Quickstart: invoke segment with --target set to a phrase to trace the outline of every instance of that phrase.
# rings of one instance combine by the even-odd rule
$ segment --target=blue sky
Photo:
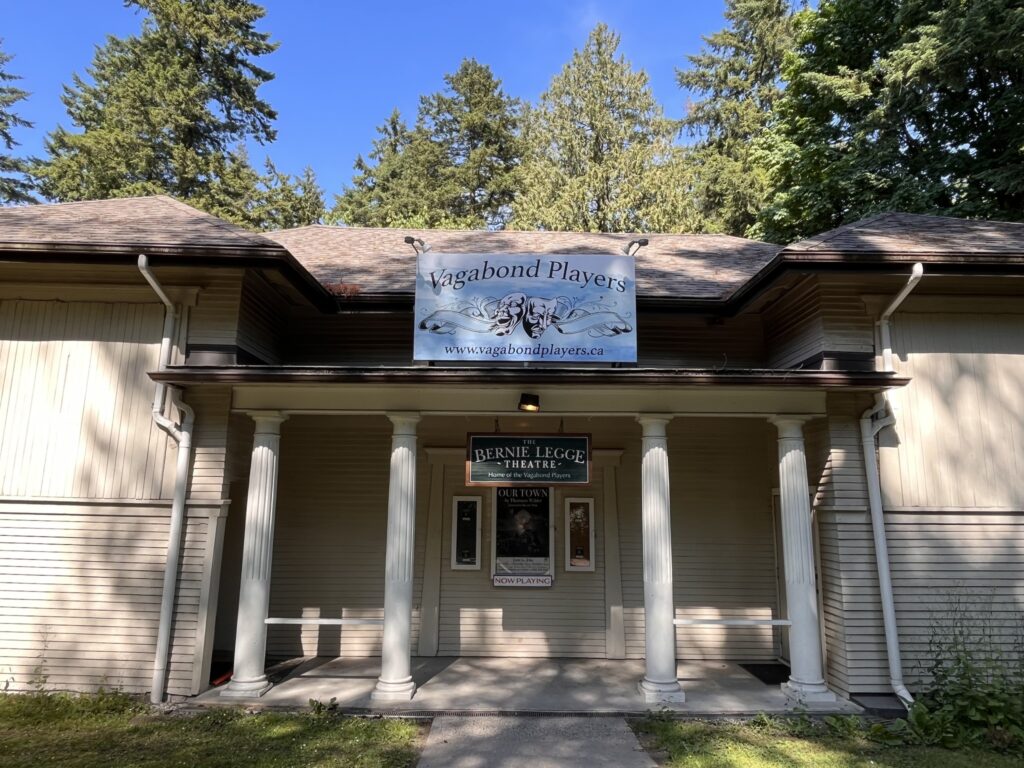
[[[376,128],[396,106],[411,123],[420,95],[442,89],[444,74],[456,70],[462,58],[472,57],[491,66],[509,94],[535,101],[596,23],[603,21],[622,35],[620,50],[635,66],[648,72],[655,94],[670,117],[682,116],[687,96],[675,84],[674,68],[685,64],[685,55],[700,50],[702,36],[724,27],[722,0],[571,0],[484,2],[406,2],[315,2],[311,0],[266,0],[267,14],[260,25],[281,47],[260,63],[277,77],[260,91],[278,112],[278,138],[271,146],[250,148],[254,163],[269,154],[281,170],[296,173],[311,164],[330,200],[351,177],[354,158],[369,149]],[[117,0],[0,0],[0,31],[5,51],[15,56],[8,69],[24,78],[18,85],[33,94],[20,110],[36,127],[15,132],[24,154],[42,154],[44,136],[59,123],[69,124],[59,95],[73,72],[83,73],[107,34],[122,36],[137,32],[141,18]]]

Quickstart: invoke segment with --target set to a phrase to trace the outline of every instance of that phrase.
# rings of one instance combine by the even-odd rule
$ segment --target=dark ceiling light
[[[538,395],[534,394],[522,393],[518,404],[518,408],[520,411],[531,412],[540,412],[540,400]]]

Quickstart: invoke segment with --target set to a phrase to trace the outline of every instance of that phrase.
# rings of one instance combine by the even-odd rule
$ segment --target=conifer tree
[[[338,196],[329,219],[359,226],[407,226],[453,228],[503,227],[516,191],[516,171],[523,151],[519,136],[520,104],[502,91],[500,83],[487,66],[467,58],[455,73],[445,76],[445,90],[421,97],[415,128],[409,129],[396,110],[382,127],[367,160],[359,156],[351,186]]]
[[[29,162],[10,153],[18,144],[13,135],[14,128],[33,127],[30,122],[20,117],[14,110],[15,105],[27,98],[29,94],[25,91],[10,84],[22,78],[7,71],[7,65],[14,57],[0,49],[0,205],[5,204],[34,202],[32,195],[33,184],[28,175],[30,169]]]
[[[62,98],[76,132],[59,127],[47,137],[48,158],[37,165],[43,193],[55,200],[79,200],[165,193],[244,226],[265,226],[258,215],[261,195],[281,181],[262,176],[250,167],[242,147],[247,139],[263,144],[276,138],[273,123],[276,113],[257,91],[274,76],[255,62],[278,47],[254,25],[264,16],[264,9],[247,0],[128,0],[128,4],[145,13],[140,34],[123,38],[110,37],[97,51],[87,77],[75,75]]]
[[[539,105],[528,113],[525,137],[528,148],[522,171],[522,191],[515,201],[511,226],[524,229],[573,230],[600,232],[641,231],[649,229],[651,215],[658,202],[653,178],[657,169],[671,158],[674,129],[654,99],[646,73],[634,70],[624,56],[618,54],[619,36],[600,23],[590,34],[584,47],[576,52],[541,97]]]
[[[688,56],[690,67],[676,72],[680,86],[700,95],[690,106],[682,124],[696,142],[684,154],[692,186],[690,197],[697,231],[720,232],[743,236],[754,223],[767,195],[766,173],[755,161],[753,147],[771,121],[775,104],[781,95],[781,69],[784,56],[792,44],[791,14],[788,0],[727,0],[725,14],[730,26],[705,38],[705,47],[699,54]]]
[[[817,9],[799,12],[796,53],[783,67],[787,90],[777,107],[778,121],[761,147],[772,193],[758,223],[760,235],[783,243],[882,211],[890,210],[1024,221],[1024,12],[1016,0],[980,0],[968,3],[951,0],[822,0]]]

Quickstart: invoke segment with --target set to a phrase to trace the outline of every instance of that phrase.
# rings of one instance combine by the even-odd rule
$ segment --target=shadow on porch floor
[[[301,661],[263,697],[258,699],[220,699],[220,688],[203,693],[191,701],[198,705],[249,704],[270,707],[306,707],[312,698],[326,703],[334,698],[341,709],[413,713],[472,712],[644,713],[651,707],[643,702],[635,687],[643,674],[643,660],[537,659],[453,657],[413,657],[412,669],[418,688],[412,701],[389,703],[386,708],[372,707],[369,699],[380,671],[380,658],[348,659],[317,657]],[[718,715],[727,714],[781,713],[792,709],[777,685],[766,685],[736,664],[720,662],[683,662],[678,665],[678,676],[687,700],[670,708],[681,713]],[[858,712],[860,707],[841,699],[832,712]]]

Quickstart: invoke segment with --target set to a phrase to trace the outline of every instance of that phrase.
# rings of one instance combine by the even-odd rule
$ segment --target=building
[[[1024,598],[1024,225],[886,213],[783,248],[725,236],[601,234],[376,230],[316,226],[256,236],[164,196],[0,209],[0,671],[9,689],[115,686],[164,698],[208,689],[215,651],[235,658],[227,695],[262,692],[266,657],[382,655],[379,700],[411,697],[410,656],[572,656],[647,660],[641,688],[649,702],[678,700],[677,658],[790,662],[789,695],[806,703],[912,687],[928,667],[931,637],[946,630],[966,601],[1010,654]],[[518,253],[542,263],[603,264],[625,248],[635,260],[635,310],[601,315],[514,291],[485,310],[466,304],[455,324],[486,320],[491,331],[524,346],[573,333],[590,344],[635,343],[636,362],[510,362],[500,349],[486,360],[414,360],[414,332],[455,333],[451,315],[414,315],[418,252],[502,266]],[[538,501],[467,482],[468,434],[491,438],[499,459],[540,441],[554,464],[589,453],[584,485],[533,483]],[[595,270],[587,284],[611,291],[619,279]],[[589,314],[584,336],[569,322]]]

